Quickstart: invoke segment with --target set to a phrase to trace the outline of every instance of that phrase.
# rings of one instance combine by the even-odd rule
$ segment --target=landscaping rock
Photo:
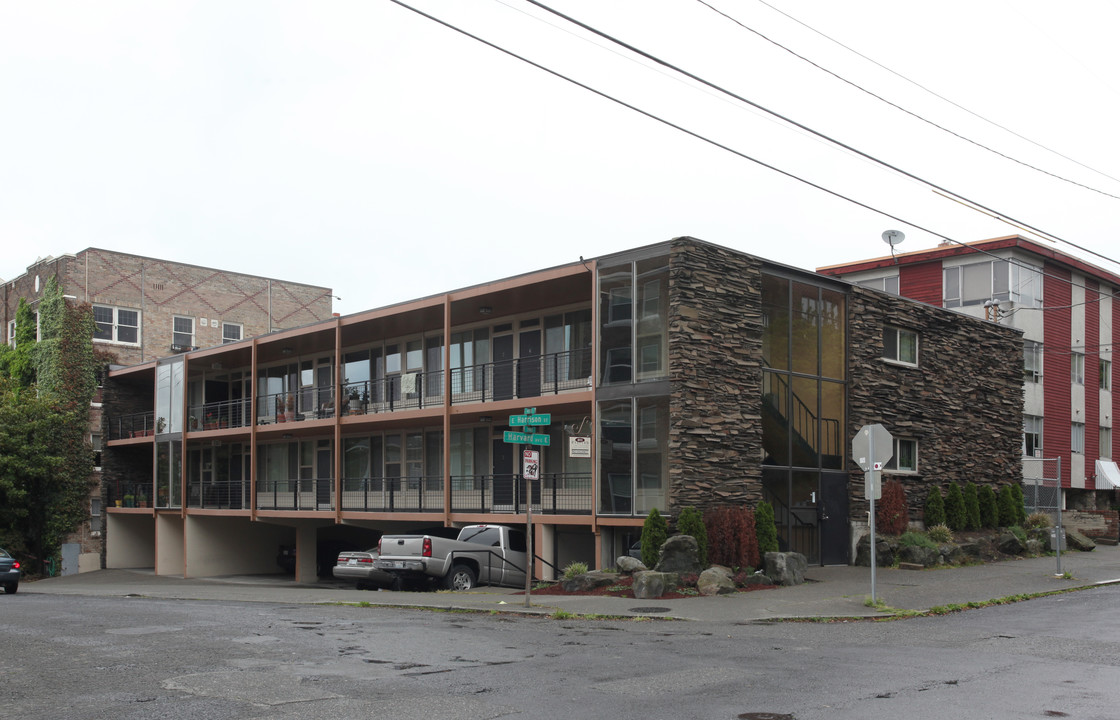
[[[798,585],[804,583],[807,566],[807,560],[803,554],[791,552],[766,552],[764,558],[765,574],[771,578],[775,584],[785,586]]]
[[[747,576],[743,581],[743,585],[749,587],[749,586],[764,585],[773,585],[775,584],[771,578],[760,571]]]
[[[876,545],[876,564],[880,567],[888,567],[894,565],[895,561],[895,554],[894,549],[889,542],[882,538],[878,538]],[[859,541],[857,545],[857,552],[855,564],[858,566],[870,567],[871,563],[870,556],[870,535],[864,535]]]
[[[1021,554],[1025,551],[1026,547],[1018,537],[1012,533],[1008,532],[1000,535],[995,541],[995,547],[1000,552],[1009,555],[1017,555]]]
[[[941,558],[941,554],[937,549],[917,546],[904,545],[899,547],[898,552],[898,557],[899,563],[906,563],[928,567],[937,565]]]
[[[1033,555],[1041,555],[1045,550],[1046,545],[1044,541],[1036,538],[1029,538],[1026,546],[1028,554]]]
[[[1087,552],[1095,549],[1096,543],[1078,530],[1070,528],[1066,530],[1066,535],[1067,547],[1070,549]]]
[[[601,571],[595,571],[577,576],[571,579],[566,579],[561,582],[561,586],[564,591],[574,593],[584,593],[600,587],[610,586],[617,582],[618,576],[612,573],[605,573]]]
[[[621,556],[616,559],[616,567],[620,574],[625,575],[631,575],[637,572],[648,570],[647,566],[639,560],[630,556]]]
[[[728,594],[736,591],[735,585],[728,572],[721,568],[712,567],[702,572],[699,577],[697,584],[697,589],[701,595],[710,596],[720,594]]]
[[[699,550],[695,538],[687,535],[676,535],[667,539],[660,549],[660,560],[654,569],[658,572],[673,572],[683,574],[699,574],[702,570],[699,559]]]
[[[960,547],[954,544],[943,544],[937,547],[943,563],[958,564],[964,558],[964,554]]]
[[[976,542],[967,542],[958,546],[963,555],[972,558],[979,558],[983,556],[983,549],[980,543]]]
[[[633,577],[632,591],[636,599],[652,599],[661,597],[665,592],[673,586],[672,577],[668,574],[649,570],[635,573]]]

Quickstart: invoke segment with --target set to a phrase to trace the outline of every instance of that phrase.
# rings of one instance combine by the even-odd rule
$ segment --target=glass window
[[[1071,383],[1078,385],[1083,385],[1085,376],[1085,354],[1075,352],[1071,354]]]
[[[795,282],[792,289],[792,345],[793,371],[813,375],[819,375],[819,328],[820,310],[819,287]]]
[[[1110,459],[1112,456],[1111,450],[1112,446],[1111,435],[1111,427],[1099,427],[1098,448],[1098,454],[1101,459]]]
[[[243,337],[243,325],[236,323],[223,322],[222,326],[223,338],[223,343],[228,343],[240,341]]]
[[[883,334],[883,358],[895,362],[911,365],[918,365],[918,336],[916,332],[899,328],[885,327]]]
[[[790,331],[789,308],[789,293],[790,283],[789,279],[764,274],[762,280],[762,349],[764,366],[781,370],[789,370],[789,345]]]
[[[102,341],[134,344],[138,343],[139,317],[139,311],[102,305],[94,305],[93,309],[95,325],[93,339]],[[14,333],[14,320],[10,328]]]
[[[943,305],[947,308],[959,307],[961,303],[960,282],[960,268],[955,266],[949,267],[943,269]]]
[[[194,345],[194,321],[193,317],[173,316],[173,334],[172,343],[176,348],[183,349],[191,349]]]
[[[631,399],[601,404],[599,417],[600,431],[599,451],[602,473],[600,511],[606,514],[630,514],[633,510],[633,485],[632,472],[633,464]]]
[[[668,265],[665,256],[637,262],[638,317],[636,330],[638,365],[638,380],[666,376],[667,337]]]
[[[633,379],[631,306],[632,276],[631,266],[628,264],[601,269],[599,276],[601,301],[600,316],[602,325],[600,329],[603,364],[600,381],[604,384],[630,383]]]
[[[1111,384],[1111,361],[1103,359],[1099,361],[1099,388],[1102,390],[1110,390]]]
[[[1024,427],[1023,454],[1028,457],[1040,456],[1042,449],[1042,440],[1043,418],[1039,416],[1028,415],[1024,415]]]
[[[1084,454],[1085,450],[1085,423],[1075,422],[1071,424],[1071,452]]]
[[[887,276],[888,277],[877,278],[861,281],[857,284],[861,286],[879,290],[898,295],[899,293],[899,278],[897,275]]]
[[[903,438],[894,438],[893,456],[885,465],[885,469],[897,472],[917,472],[918,445],[916,440]]]
[[[821,289],[820,317],[821,329],[821,376],[843,380],[846,376],[846,297],[842,292]]]
[[[1042,347],[1041,343],[1029,340],[1024,342],[1024,380],[1027,382],[1038,383],[1041,376],[1042,370]]]

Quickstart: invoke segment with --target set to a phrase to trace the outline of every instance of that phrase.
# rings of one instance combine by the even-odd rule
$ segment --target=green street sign
[[[526,444],[550,446],[550,436],[546,434],[528,433],[509,431],[504,431],[503,436],[504,441],[508,443]]]
[[[551,413],[537,413],[535,414],[530,414],[510,415],[508,424],[515,427],[520,426],[546,426],[551,424]]]

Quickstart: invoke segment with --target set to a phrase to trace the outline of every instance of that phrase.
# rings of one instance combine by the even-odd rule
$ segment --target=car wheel
[[[403,581],[400,576],[394,575],[394,576],[389,585],[388,589],[392,591],[402,591],[404,587]]]
[[[469,590],[475,587],[476,581],[475,573],[468,567],[464,565],[455,565],[444,579],[444,588],[450,590]]]
[[[7,594],[16,594],[18,587],[18,583],[11,583],[5,585],[5,590]]]

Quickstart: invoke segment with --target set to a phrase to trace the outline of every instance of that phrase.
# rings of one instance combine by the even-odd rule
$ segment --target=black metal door
[[[493,496],[492,505],[496,508],[512,509],[514,504],[514,490],[515,480],[518,476],[513,473],[513,444],[505,442],[499,439],[494,439],[492,446],[492,462]]]
[[[540,329],[521,332],[519,336],[518,383],[518,397],[527,398],[539,396],[541,389],[541,334]]]
[[[848,474],[822,472],[820,483],[820,501],[818,505],[821,548],[821,561],[823,565],[845,565],[849,563],[848,500]]]
[[[513,339],[513,335],[494,336],[492,345],[493,355],[493,400],[500,400],[513,398],[513,384],[514,380]]]

